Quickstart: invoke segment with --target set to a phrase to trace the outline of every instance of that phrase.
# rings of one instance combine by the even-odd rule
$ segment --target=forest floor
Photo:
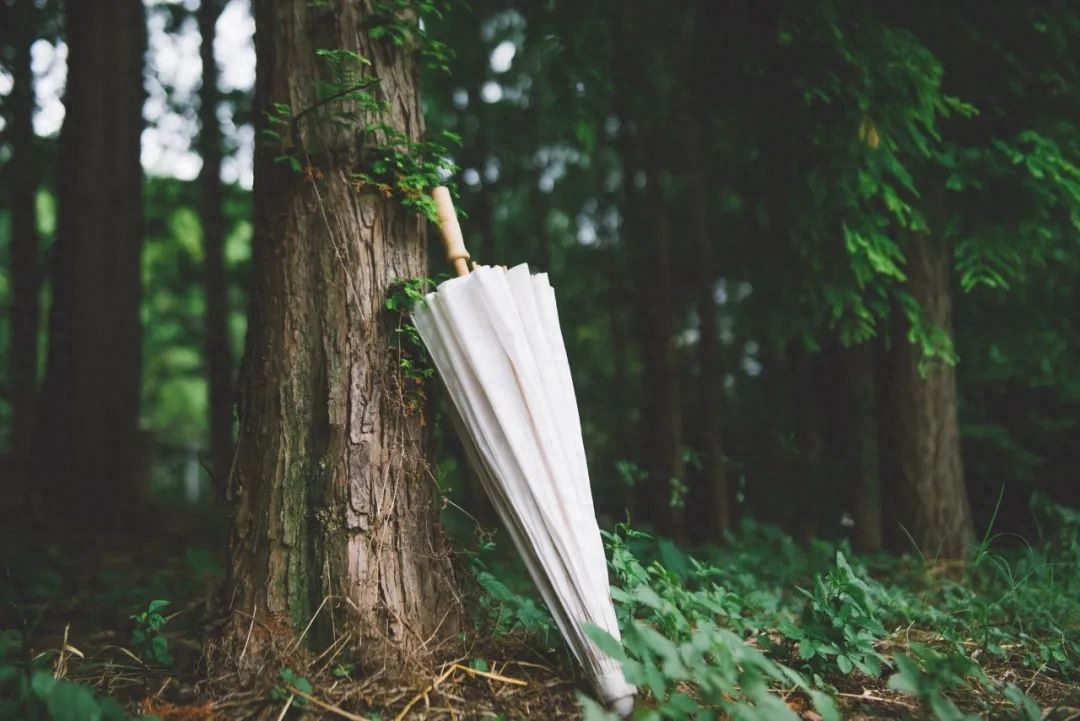
[[[984,549],[963,579],[940,577],[931,563],[880,558],[849,558],[844,547],[821,542],[806,550],[772,529],[751,526],[724,549],[704,549],[693,558],[671,544],[624,529],[608,538],[630,680],[640,687],[638,719],[717,718],[771,719],[1000,718],[1080,720],[1080,544],[1080,518],[1067,518],[1071,525],[1041,548],[994,555]],[[152,524],[156,531],[135,541],[119,537],[63,543],[60,538],[0,540],[0,719],[73,721],[152,717],[165,721],[254,718],[271,720],[329,718],[377,721],[412,719],[607,719],[612,717],[580,697],[585,688],[509,549],[467,556],[462,573],[476,625],[447,656],[417,667],[405,679],[390,683],[376,675],[363,678],[345,655],[332,647],[320,654],[304,652],[253,679],[227,674],[208,679],[203,646],[221,617],[222,551],[193,540],[202,521],[191,518]]]

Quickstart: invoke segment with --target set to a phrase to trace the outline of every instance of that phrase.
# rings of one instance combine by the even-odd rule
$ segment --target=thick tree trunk
[[[875,364],[875,344],[867,342],[843,350],[844,372],[848,386],[847,443],[847,484],[851,493],[851,511],[854,524],[853,545],[856,551],[866,553],[880,551],[883,545],[882,508],[880,490],[878,419]]]
[[[890,545],[899,550],[911,550],[911,542],[926,559],[964,559],[974,535],[963,473],[957,415],[956,368],[938,360],[924,358],[921,348],[908,340],[909,323],[898,310],[895,314],[888,358],[887,395],[888,434],[883,435],[884,457],[892,461],[882,467],[888,476],[885,507]],[[925,234],[912,234],[907,249],[907,290],[919,304],[927,323],[952,333],[952,315],[950,279],[951,255],[948,245]]]
[[[223,484],[228,477],[233,451],[233,373],[228,331],[228,281],[224,253],[223,187],[221,182],[222,138],[217,116],[218,99],[218,70],[213,51],[216,24],[221,8],[220,0],[202,0],[198,12],[198,22],[201,34],[202,86],[200,92],[200,119],[199,150],[203,163],[198,181],[200,192],[199,208],[203,240],[206,305],[204,324],[210,436],[210,468],[215,480]]]
[[[303,639],[317,648],[347,633],[365,668],[397,667],[407,657],[432,649],[457,630],[460,608],[434,507],[435,484],[425,460],[423,420],[400,375],[396,323],[383,304],[393,283],[425,274],[424,222],[380,194],[358,189],[352,175],[361,168],[359,129],[373,117],[346,128],[327,116],[357,110],[346,101],[327,103],[313,111],[326,67],[315,52],[323,48],[355,52],[372,63],[356,70],[379,80],[376,92],[387,104],[380,119],[417,140],[423,128],[413,56],[389,43],[369,40],[365,25],[370,3],[311,4],[308,0],[260,0],[254,4],[259,71],[256,90],[258,115],[281,103],[296,117],[292,148],[261,147],[256,157],[255,190],[254,286],[243,374],[240,429],[230,485],[234,514],[229,556],[235,620],[224,646],[234,659],[254,670],[279,641],[292,641],[315,615],[319,618]],[[307,168],[298,174],[272,158],[283,152],[295,153]],[[255,617],[256,635],[247,640],[250,617]]]
[[[49,354],[34,438],[35,474],[49,507],[63,515],[77,515],[82,523],[110,525],[129,518],[140,491],[136,449],[141,370],[140,255],[143,233],[140,143],[143,98],[142,73],[147,30],[140,0],[72,1],[65,4],[69,52],[65,119],[60,139],[58,233],[53,255]]]
[[[25,479],[28,468],[38,389],[41,275],[39,241],[36,220],[37,173],[34,149],[35,137],[32,124],[34,101],[30,48],[34,39],[35,21],[38,12],[32,3],[22,3],[3,10],[2,15],[13,29],[12,88],[9,98],[11,123],[10,134],[12,153],[6,172],[9,185],[11,209],[11,269],[12,291],[10,378],[12,384],[11,407],[11,457],[16,479]],[[15,508],[20,507],[25,489],[19,487],[3,494]]]

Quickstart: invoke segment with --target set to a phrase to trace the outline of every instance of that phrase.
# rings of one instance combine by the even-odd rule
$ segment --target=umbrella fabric
[[[618,640],[619,632],[609,592],[606,560],[594,510],[577,405],[558,319],[554,292],[545,274],[532,275],[524,264],[508,270],[481,266],[468,275],[445,281],[414,312],[414,322],[452,399],[452,415],[471,462],[576,659],[590,677],[601,699],[628,713],[635,689],[625,681],[619,664],[604,653],[584,634],[582,623],[598,625]]]

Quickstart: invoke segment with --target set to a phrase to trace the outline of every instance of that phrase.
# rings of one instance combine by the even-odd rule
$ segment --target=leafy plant
[[[69,680],[56,678],[49,666],[56,652],[45,652],[25,661],[22,635],[14,629],[0,630],[0,721],[125,721],[126,717],[122,706],[115,699],[98,697],[90,687]],[[151,717],[145,717],[143,721],[151,721]]]
[[[911,644],[912,656],[901,654],[892,657],[898,671],[890,677],[888,682],[889,688],[916,696],[928,706],[939,721],[976,721],[981,717],[964,713],[944,693],[946,689],[963,687],[969,674],[986,681],[977,663],[960,654],[944,654],[933,649],[919,644]]]
[[[408,411],[414,413],[422,412],[426,397],[425,383],[435,375],[435,370],[416,327],[411,322],[408,316],[417,305],[424,302],[424,296],[436,285],[432,279],[421,277],[398,282],[392,287],[384,304],[386,309],[399,315],[393,336],[393,349],[400,378],[403,383],[403,398]]]
[[[165,666],[171,665],[172,658],[167,639],[161,631],[168,619],[160,613],[170,602],[166,600],[153,600],[147,605],[147,610],[130,616],[135,622],[135,627],[132,633],[131,642],[138,652],[141,658],[148,664]]]
[[[364,163],[366,170],[354,173],[353,177],[358,190],[373,190],[388,198],[396,198],[406,207],[434,222],[438,220],[436,207],[430,193],[433,188],[446,183],[458,168],[448,157],[447,145],[460,143],[460,136],[444,131],[431,140],[414,141],[404,132],[386,123],[373,123],[365,129],[369,141],[365,148]]]
[[[870,676],[881,674],[883,657],[875,650],[875,643],[886,636],[886,632],[877,615],[878,611],[875,596],[883,595],[880,588],[859,576],[841,551],[836,552],[836,569],[816,579],[813,592],[800,588],[807,601],[797,624],[788,619],[781,621],[778,630],[788,638],[798,644],[798,657],[807,662],[808,667],[820,672],[831,662],[845,675],[855,668]]]
[[[792,685],[810,696],[822,718],[828,721],[838,721],[839,714],[835,704],[828,695],[811,688],[799,674],[771,660],[729,631],[704,621],[675,640],[644,624],[635,623],[623,629],[622,645],[597,626],[587,628],[589,635],[602,649],[622,663],[627,680],[640,688],[647,689],[657,704],[656,708],[645,709],[634,716],[642,721],[665,719],[694,719],[712,715],[712,709],[720,710],[734,718],[794,721],[800,717],[769,688],[772,683]],[[609,718],[592,709],[590,718]]]
[[[496,634],[504,634],[518,630],[537,635],[547,641],[555,631],[554,623],[549,613],[534,597],[517,593],[489,571],[486,565],[478,558],[474,558],[472,564],[473,577],[483,592],[479,600],[478,609]]]
[[[307,699],[295,691],[310,695],[313,691],[313,686],[307,678],[300,676],[289,668],[284,667],[279,670],[279,676],[282,683],[271,687],[271,699],[275,701],[282,701],[292,697],[291,707],[301,708],[307,705]]]
[[[448,3],[444,0],[380,0],[374,3],[368,22],[368,36],[375,40],[384,40],[399,48],[411,48],[419,52],[427,67],[434,70],[449,73],[449,63],[454,57],[454,52],[448,45],[432,37],[425,28],[428,21],[443,19]]]

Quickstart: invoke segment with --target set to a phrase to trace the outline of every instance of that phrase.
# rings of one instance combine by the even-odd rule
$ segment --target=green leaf
[[[106,698],[99,701],[101,709],[103,721],[125,721],[126,718],[123,706],[116,700],[110,698]]]
[[[68,681],[58,681],[50,693],[46,702],[46,707],[53,721],[103,721],[104,714],[93,693],[88,687]]]
[[[47,700],[49,696],[52,692],[57,682],[52,673],[44,671],[35,671],[32,676],[31,681],[31,689],[36,697],[43,701]]]
[[[579,693],[578,699],[583,711],[583,721],[621,721],[620,717],[616,714],[608,711],[600,704],[590,697]]]
[[[839,710],[833,697],[826,693],[818,690],[810,689],[808,692],[814,705],[815,710],[819,713],[824,721],[840,721],[841,718]]]
[[[1042,717],[1042,712],[1038,704],[1017,687],[1012,684],[1008,684],[1005,688],[1003,694],[1007,700],[1014,704],[1021,713],[1026,721],[1041,721]]]
[[[621,643],[616,639],[612,635],[602,628],[593,624],[585,623],[583,629],[587,637],[595,643],[600,650],[617,661],[622,662],[627,659],[625,651]]]
[[[16,654],[21,651],[23,644],[22,635],[18,630],[12,629],[0,630],[0,660],[6,656]]]
[[[891,689],[914,695],[919,695],[923,684],[922,675],[917,665],[909,658],[901,653],[893,657],[898,671],[889,678],[887,685]]]
[[[171,603],[167,600],[162,600],[153,600],[148,604],[147,612],[152,614],[161,610],[168,606]]]

